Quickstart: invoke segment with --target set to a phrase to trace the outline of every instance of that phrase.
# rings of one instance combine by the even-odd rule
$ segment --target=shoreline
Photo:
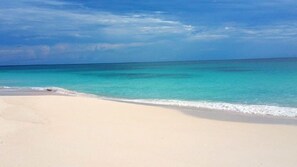
[[[57,166],[95,167],[100,166],[129,166],[133,167],[144,166],[162,166],[166,167],[179,166],[207,166],[211,167],[222,166],[253,166],[276,167],[281,166],[294,167],[297,162],[296,156],[297,148],[297,127],[286,124],[271,124],[244,122],[223,121],[189,115],[172,108],[119,102],[83,96],[41,95],[23,96],[0,96],[0,166],[10,167]]]
[[[160,107],[162,108],[174,110],[190,116],[206,119],[221,121],[240,122],[245,123],[266,124],[277,124],[290,125],[297,126],[297,118],[283,117],[274,116],[266,115],[248,114],[222,110],[209,109],[205,108],[197,108],[185,107],[175,106],[163,105],[153,104],[141,103],[122,101],[118,100],[102,99],[103,100],[112,101],[122,103],[133,104],[138,105],[151,106]]]
[[[47,95],[56,96],[77,96],[84,97],[93,98],[101,100],[113,101],[115,102],[132,104],[150,106],[155,106],[175,110],[191,116],[202,118],[222,121],[243,122],[249,123],[270,124],[274,124],[297,125],[297,117],[276,116],[272,115],[265,115],[249,113],[244,113],[232,111],[216,109],[212,109],[200,107],[198,108],[194,107],[176,106],[164,104],[156,104],[130,101],[128,100],[124,100],[115,98],[103,97],[91,94],[82,93],[57,87],[42,87],[30,88],[22,87],[18,88],[4,87],[0,88],[0,97],[3,96],[49,96]]]

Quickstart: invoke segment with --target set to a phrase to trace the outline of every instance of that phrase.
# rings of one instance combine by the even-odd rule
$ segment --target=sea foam
[[[266,115],[276,116],[287,117],[297,117],[297,108],[285,107],[276,106],[264,105],[258,105],[240,104],[236,104],[221,102],[216,102],[196,101],[192,101],[172,100],[150,99],[120,99],[120,101],[130,102],[137,103],[147,104],[164,105],[169,106],[188,107],[200,109],[208,109],[219,110],[235,112],[247,114]]]
[[[95,97],[108,100],[112,100],[126,102],[157,105],[171,106],[182,107],[189,107],[199,109],[209,109],[227,111],[247,114],[264,115],[262,116],[268,115],[272,116],[297,118],[297,108],[277,106],[267,105],[240,104],[221,102],[197,101],[172,100],[158,99],[132,99],[114,98],[99,96],[92,94],[88,94],[57,87],[13,87],[1,86],[0,89],[8,89],[11,91],[22,91],[22,90],[26,91],[30,90],[32,91],[43,92],[47,91],[51,92],[55,94],[63,95],[76,96],[82,96]]]

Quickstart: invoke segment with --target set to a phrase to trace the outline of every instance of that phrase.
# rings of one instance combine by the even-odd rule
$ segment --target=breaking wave
[[[282,117],[297,117],[297,108],[266,105],[239,104],[222,102],[195,101],[174,100],[152,99],[130,99],[114,98],[92,95],[94,94],[87,94],[61,88],[57,87],[32,87],[28,88],[20,87],[14,87],[0,86],[0,90],[19,91],[17,92],[24,91],[46,92],[50,92],[54,94],[64,95],[77,96],[83,96],[96,97],[108,100],[115,100],[117,101],[128,102],[145,104],[162,105],[169,106],[184,107],[188,107],[200,109],[208,109],[228,111],[242,113],[247,114],[266,115]]]

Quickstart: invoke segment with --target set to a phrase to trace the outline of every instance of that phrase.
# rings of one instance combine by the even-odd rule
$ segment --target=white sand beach
[[[195,167],[199,166],[206,167],[216,167],[220,166],[233,167],[249,167],[253,166],[270,167],[297,167],[297,126],[291,125],[267,124],[221,121],[196,117],[182,113],[176,110],[159,107],[109,101],[88,97],[77,97],[49,95],[41,96],[0,96],[0,167],[120,167]]]

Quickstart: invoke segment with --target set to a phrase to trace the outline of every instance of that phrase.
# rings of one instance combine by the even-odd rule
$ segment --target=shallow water
[[[97,64],[79,65],[52,65],[30,66],[18,66],[0,67],[0,85],[12,87],[59,87],[80,92],[93,94],[101,96],[120,99],[128,101],[181,106],[200,107],[204,107],[213,109],[230,110],[239,112],[259,114],[277,115],[295,117],[297,116],[297,59],[263,59],[259,60],[240,60],[218,61],[176,62],[148,63]]]

